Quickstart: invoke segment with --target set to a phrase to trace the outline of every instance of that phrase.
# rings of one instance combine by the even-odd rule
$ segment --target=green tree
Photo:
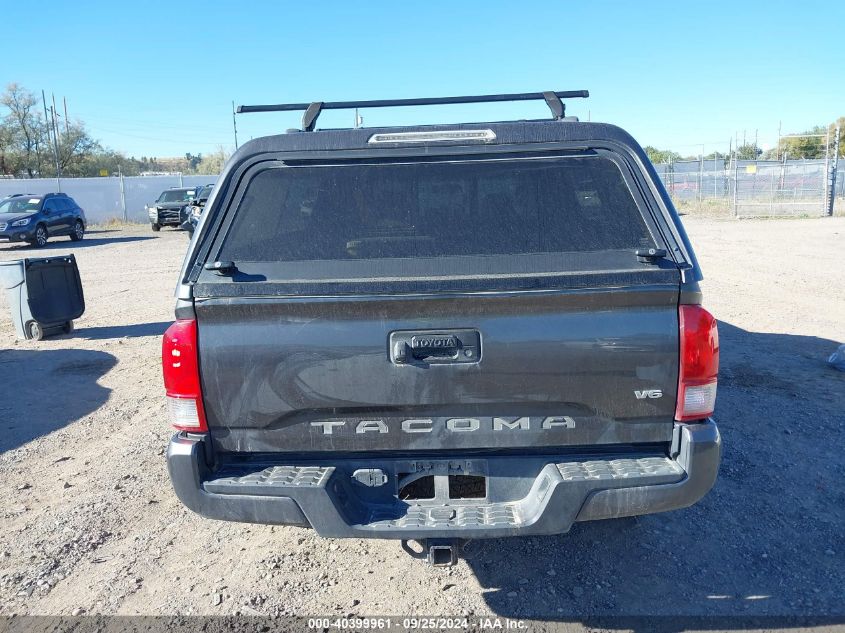
[[[751,143],[738,146],[736,149],[737,158],[741,160],[756,160],[761,156],[763,152],[756,144]]]
[[[83,159],[79,167],[79,175],[91,177],[100,176],[102,170],[104,170],[111,176],[121,173],[126,176],[137,176],[142,171],[140,167],[140,161],[132,157],[128,157],[121,153],[108,149],[101,149],[100,151],[90,154]]]
[[[58,152],[59,166],[63,175],[70,176],[84,176],[89,175],[85,169],[89,159],[103,152],[103,148],[86,131],[83,124],[79,122],[68,123],[64,133],[59,133]]]
[[[188,171],[196,172],[197,166],[201,163],[202,159],[202,154],[193,155],[189,152],[184,155],[188,163]]]
[[[786,138],[782,138],[780,143],[779,152],[781,159],[785,154],[788,159],[815,159],[824,158],[826,150],[825,144],[829,134],[830,146],[828,151],[832,152],[835,144],[835,131],[838,123],[840,130],[840,138],[839,157],[845,157],[845,117],[839,117],[836,121],[827,126],[819,125],[795,135],[789,134]]]
[[[196,165],[195,173],[205,175],[210,175],[219,174],[222,170],[229,155],[228,154],[223,147],[218,147],[217,151],[214,152],[207,156],[204,156],[197,166]]]
[[[51,139],[50,128],[39,114],[38,101],[35,94],[12,82],[0,96],[0,170],[5,174],[32,178],[56,176],[56,164],[63,175],[72,176],[86,175],[86,162],[88,158],[104,151],[100,144],[90,136],[82,123],[78,121],[68,121],[60,128],[56,139]]]
[[[644,150],[652,163],[656,164],[672,162],[680,160],[682,158],[679,153],[668,150],[661,150],[657,149],[652,146],[646,146]]]

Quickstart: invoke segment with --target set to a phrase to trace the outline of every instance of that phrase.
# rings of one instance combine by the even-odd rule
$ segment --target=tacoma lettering
[[[558,428],[575,429],[575,420],[569,416],[551,416],[543,418],[533,418],[525,416],[512,418],[495,416],[488,418],[451,418],[435,420],[430,418],[417,418],[401,420],[398,424],[398,430],[407,434],[432,433],[438,426],[450,432],[463,433],[487,430],[509,432],[527,431],[531,429],[548,430]],[[378,433],[385,434],[396,431],[396,427],[392,430],[385,419],[370,419],[368,420],[320,420],[310,422],[311,427],[321,429],[323,435],[334,435],[337,429],[341,430],[349,424],[356,434]]]

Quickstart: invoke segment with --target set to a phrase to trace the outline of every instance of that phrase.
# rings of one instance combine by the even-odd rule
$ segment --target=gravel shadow
[[[845,520],[845,452],[845,375],[824,362],[839,342],[814,337],[751,332],[720,322],[721,368],[716,417],[723,437],[721,474],[713,490],[695,506],[665,514],[577,524],[565,535],[472,542],[467,562],[483,587],[485,602],[497,615],[600,624],[601,616],[716,616],[719,628],[746,628],[748,617],[764,617],[768,627],[784,626],[782,617],[825,618],[824,622],[845,624],[845,546],[840,539]],[[643,630],[634,620],[623,627]],[[705,620],[692,627],[710,628]]]
[[[117,359],[110,354],[98,351],[71,349],[49,350],[7,350],[0,350],[0,382],[3,388],[3,396],[0,400],[0,453],[13,449],[61,428],[97,410],[107,400],[110,390],[98,384],[98,380],[116,365]]]
[[[172,323],[172,321],[166,322],[155,322],[113,326],[78,328],[72,336],[89,340],[95,340],[144,337],[149,336],[161,336]]]
[[[27,243],[14,243],[8,244],[4,250],[8,252],[23,251],[30,251],[34,253],[48,252],[55,250],[61,250],[86,248],[118,243],[126,243],[151,240],[157,238],[150,236],[136,236],[84,239],[78,242],[74,242],[65,236],[59,236],[50,239],[45,246],[38,248],[33,247]]]

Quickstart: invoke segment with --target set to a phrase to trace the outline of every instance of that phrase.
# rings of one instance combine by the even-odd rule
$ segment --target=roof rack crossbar
[[[312,132],[322,110],[337,109],[369,108],[390,107],[500,102],[538,100],[542,99],[546,102],[556,120],[563,119],[565,107],[561,100],[573,98],[588,98],[590,93],[586,90],[577,90],[573,91],[555,91],[465,96],[353,101],[321,102],[282,104],[252,105],[241,105],[237,107],[237,113],[294,111],[305,110],[303,117],[303,130]]]

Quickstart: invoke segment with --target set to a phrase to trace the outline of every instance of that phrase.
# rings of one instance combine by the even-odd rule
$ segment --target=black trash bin
[[[79,318],[84,312],[85,307],[82,285],[75,258],[72,254],[59,257],[37,258],[0,262],[0,286],[6,289],[13,321],[18,338],[40,340],[48,334],[61,332],[68,333],[73,330],[73,320]]]

